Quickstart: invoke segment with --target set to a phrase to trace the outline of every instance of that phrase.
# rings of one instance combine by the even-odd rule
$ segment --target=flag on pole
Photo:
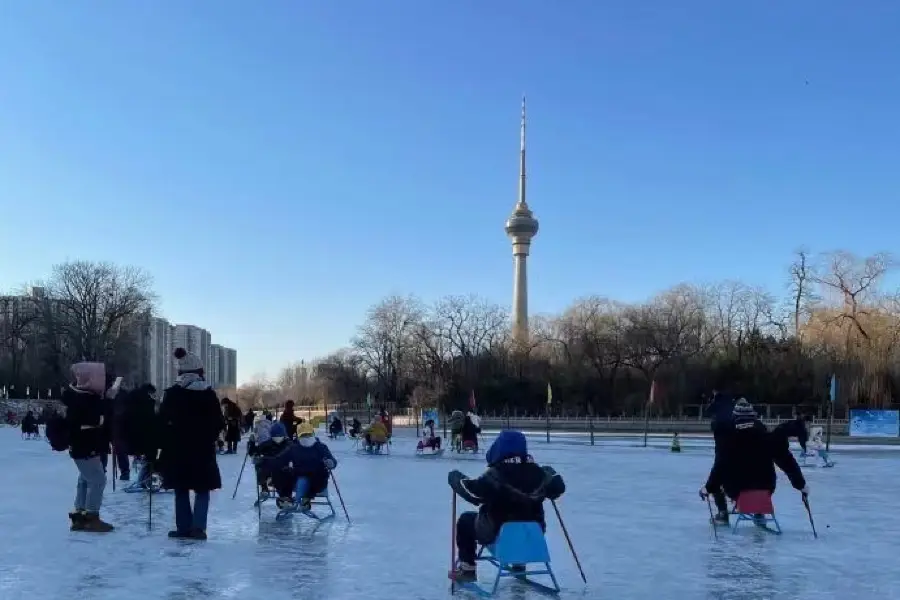
[[[371,408],[372,406],[372,398],[371,393],[367,393],[366,399],[366,403],[367,407]]]
[[[474,389],[472,389],[470,394],[469,403],[469,407],[472,411],[476,410],[476,399]]]
[[[830,400],[833,405],[836,402],[837,390],[836,378],[835,374],[832,374],[830,385]]]
[[[649,400],[648,404],[653,405],[655,399],[656,391],[656,383],[655,378],[651,383],[650,391],[649,396]]]
[[[550,383],[548,381],[547,388],[547,404],[548,406],[552,404],[552,388]]]

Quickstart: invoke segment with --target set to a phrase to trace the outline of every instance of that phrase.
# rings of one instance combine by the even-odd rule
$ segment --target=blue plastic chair
[[[480,588],[476,589],[484,596],[494,596],[502,577],[514,577],[545,592],[558,593],[560,588],[550,565],[551,560],[544,534],[539,524],[535,522],[507,522],[502,526],[495,542],[481,547],[476,560],[490,563],[498,569],[492,589],[488,592]],[[548,575],[553,583],[553,588],[533,581],[527,576]],[[530,570],[527,565],[539,565],[544,565]],[[514,571],[513,566],[519,567]]]

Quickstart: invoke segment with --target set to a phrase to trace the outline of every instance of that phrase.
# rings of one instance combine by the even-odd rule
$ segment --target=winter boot
[[[130,481],[130,472],[125,471],[120,474],[119,480],[122,481]]]
[[[168,537],[174,539],[191,539],[191,532],[184,532],[176,530],[168,531]]]
[[[311,498],[302,498],[300,501],[300,511],[307,512],[311,510],[312,506]]]
[[[79,510],[69,513],[69,517],[71,521],[70,531],[80,531],[84,530],[85,519],[85,515],[84,511]]]
[[[201,529],[192,529],[189,535],[189,538],[195,540],[204,541],[208,539],[206,531]]]
[[[106,533],[114,530],[114,526],[101,520],[98,512],[86,512],[84,515],[84,523],[81,531],[100,533]]]
[[[456,582],[461,583],[467,583],[477,581],[477,569],[475,564],[461,561],[458,564],[456,569],[452,575],[452,579]]]
[[[294,507],[294,499],[288,496],[285,496],[277,498],[276,503],[277,509],[282,510],[289,509]]]
[[[729,526],[729,513],[726,511],[719,511],[716,515],[712,520],[713,524],[717,526]]]

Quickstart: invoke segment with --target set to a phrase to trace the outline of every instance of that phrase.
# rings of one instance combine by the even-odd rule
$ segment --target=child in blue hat
[[[452,489],[466,501],[480,508],[478,512],[464,512],[457,520],[456,538],[459,560],[453,577],[457,582],[474,581],[477,575],[475,561],[478,544],[489,544],[494,542],[503,524],[512,521],[526,521],[539,523],[542,530],[546,529],[543,505],[545,499],[555,500],[565,492],[564,480],[550,467],[537,465],[528,453],[526,437],[520,431],[506,430],[501,433],[491,446],[486,455],[488,469],[478,478],[468,478],[458,470],[449,473],[448,482]]]

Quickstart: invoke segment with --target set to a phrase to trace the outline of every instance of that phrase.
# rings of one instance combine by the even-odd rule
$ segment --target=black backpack
[[[45,430],[45,434],[49,442],[51,447],[55,451],[62,452],[70,449],[70,433],[68,424],[63,416],[55,415],[48,419]]]

